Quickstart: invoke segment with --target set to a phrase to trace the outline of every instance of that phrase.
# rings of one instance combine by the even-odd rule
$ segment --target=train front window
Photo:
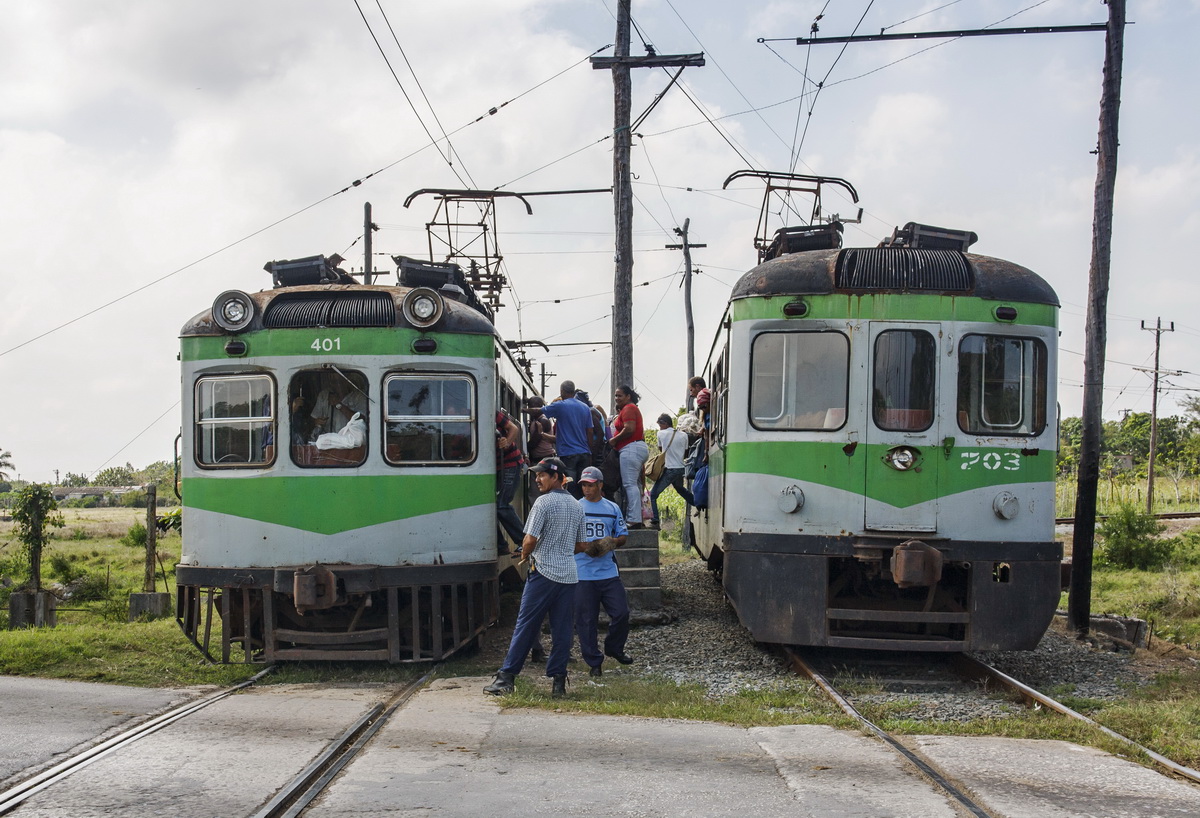
[[[976,434],[1031,436],[1039,435],[1046,427],[1047,359],[1046,347],[1040,339],[984,335],[968,335],[961,342],[959,352],[958,400],[958,422],[963,431]]]
[[[196,460],[199,465],[210,467],[241,467],[266,465],[274,460],[275,424],[272,395],[274,391],[272,379],[266,375],[244,376],[206,376],[197,380],[195,390],[195,410]]]
[[[883,430],[913,432],[922,431],[932,426],[935,395],[936,347],[933,336],[929,332],[912,330],[890,330],[879,333],[875,341],[873,371],[872,412],[875,425]]]
[[[473,382],[468,377],[419,374],[397,374],[389,377],[385,383],[386,405],[386,458],[389,463],[400,465],[459,464],[472,462],[475,458],[475,440],[474,429],[476,417]]]
[[[753,341],[751,353],[750,418],[755,428],[770,430],[809,430],[836,429],[844,426],[846,414],[849,353],[849,341],[843,334],[836,332],[774,332],[759,334]]]
[[[360,372],[338,366],[324,366],[298,372],[292,378],[288,388],[288,422],[290,451],[293,462],[302,467],[323,468],[349,468],[362,465],[367,458],[372,411],[367,378]]]

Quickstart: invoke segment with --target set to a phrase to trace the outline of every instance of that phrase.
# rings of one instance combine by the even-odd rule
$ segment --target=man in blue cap
[[[574,554],[582,551],[590,545],[585,539],[584,512],[563,487],[567,469],[559,458],[549,456],[530,468],[541,493],[527,516],[521,549],[523,560],[531,563],[508,653],[493,682],[484,688],[484,692],[495,696],[513,692],[515,676],[519,674],[547,616],[550,620],[552,646],[545,674],[553,679],[552,697],[559,698],[566,696],[566,676],[572,641],[572,622],[574,610],[574,594],[578,579]]]
[[[580,483],[584,497],[578,501],[585,516],[585,532],[588,543],[583,552],[575,554],[578,579],[575,595],[575,625],[582,657],[590,669],[589,675],[594,678],[602,676],[602,663],[606,655],[625,665],[633,661],[625,652],[630,616],[627,596],[612,551],[626,543],[628,533],[623,513],[617,504],[603,497],[603,476],[600,468],[589,466],[583,470]],[[602,605],[610,620],[602,654],[598,646],[598,611]]]

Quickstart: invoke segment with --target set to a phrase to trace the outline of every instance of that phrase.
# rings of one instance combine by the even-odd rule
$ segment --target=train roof
[[[247,294],[255,303],[255,316],[242,332],[272,329],[395,327],[411,327],[403,315],[402,302],[412,287],[351,284],[322,284],[278,288]],[[490,317],[469,304],[445,298],[445,311],[432,331],[467,334],[494,335],[495,329]],[[216,324],[211,306],[185,323],[179,337],[219,336],[228,334]]]
[[[779,295],[864,294],[880,292],[960,295],[986,299],[1059,306],[1057,295],[1048,283],[1033,271],[1008,261],[955,250],[885,247],[816,250],[791,253],[763,262],[743,275],[732,290],[731,299]]]

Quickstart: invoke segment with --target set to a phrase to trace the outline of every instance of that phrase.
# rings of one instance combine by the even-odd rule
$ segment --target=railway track
[[[1007,691],[1019,697],[1027,706],[1044,707],[1087,724],[1148,757],[1157,765],[1175,775],[1200,784],[1200,771],[1179,764],[1104,726],[994,668],[964,653],[937,658],[945,660],[944,668],[952,671],[959,679],[973,685]],[[928,760],[913,752],[898,739],[866,718],[852,703],[855,694],[844,694],[820,667],[828,661],[794,648],[784,648],[784,654],[796,672],[809,678],[844,711],[914,766],[922,774],[972,815],[984,817],[992,815],[955,785],[947,775]],[[898,686],[907,691],[916,688],[936,689],[951,683],[940,670],[916,676],[897,678],[894,674],[896,668],[913,669],[921,666],[899,659],[887,661],[869,660],[878,669],[883,667],[885,676],[868,675],[875,686]]]
[[[1154,514],[1155,519],[1164,520],[1195,519],[1200,519],[1200,511],[1195,511],[1191,512],[1167,512]],[[1074,525],[1075,517],[1055,518],[1055,525]],[[1108,515],[1097,515],[1096,519],[1099,520],[1107,519]]]
[[[349,765],[393,715],[432,679],[437,669],[436,665],[424,675],[358,715],[346,729],[322,748],[315,746],[313,760],[277,791],[278,783],[263,791],[264,804],[234,814],[248,814],[258,818],[290,818],[301,815],[345,767]],[[124,759],[123,750],[131,749],[137,742],[179,722],[185,734],[190,724],[186,719],[254,685],[274,670],[272,665],[249,680],[174,708],[69,757],[0,793],[0,816],[17,809],[28,800],[43,793],[51,799],[61,798],[60,790],[53,789],[89,766],[104,759]],[[190,747],[193,753],[206,753],[205,745],[199,744]],[[45,809],[47,805],[36,801],[28,805],[36,811]],[[71,807],[54,805],[50,811],[56,814]],[[144,804],[137,804],[132,810],[146,809],[158,813]],[[66,787],[79,788],[80,781]],[[246,793],[253,799],[253,791]]]
[[[0,793],[0,815],[4,814],[18,806],[29,798],[53,786],[98,760],[117,752],[133,743],[230,696],[237,692],[253,685],[274,671],[274,666],[270,666],[247,681],[179,706],[139,724],[94,746],[77,753],[34,776]]]

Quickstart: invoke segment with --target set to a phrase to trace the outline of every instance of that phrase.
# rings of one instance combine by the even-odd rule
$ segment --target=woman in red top
[[[627,385],[622,385],[613,392],[617,413],[614,422],[615,434],[610,443],[619,452],[622,484],[625,497],[624,510],[627,528],[642,528],[642,490],[643,469],[648,456],[648,447],[644,439],[643,419],[637,404],[641,397]]]

